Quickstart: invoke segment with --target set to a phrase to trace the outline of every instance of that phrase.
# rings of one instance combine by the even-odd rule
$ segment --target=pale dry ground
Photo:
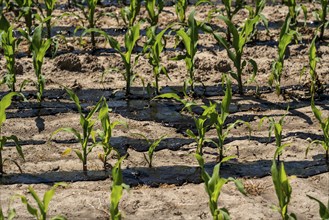
[[[39,118],[34,97],[35,89],[30,82],[25,91],[32,103],[19,104],[15,103],[2,130],[4,135],[16,134],[22,142],[26,162],[19,159],[13,147],[5,147],[4,158],[9,157],[18,161],[25,174],[31,174],[25,179],[16,179],[16,184],[0,185],[0,205],[7,210],[10,199],[15,194],[27,194],[28,185],[32,185],[40,195],[51,186],[42,183],[52,178],[58,181],[69,178],[80,181],[74,182],[68,181],[68,187],[57,189],[49,211],[49,215],[62,214],[69,219],[106,219],[108,214],[111,179],[102,171],[102,163],[96,158],[102,148],[96,148],[89,156],[88,165],[90,170],[101,176],[99,181],[82,181],[80,171],[82,166],[75,155],[62,156],[62,152],[68,147],[79,148],[70,134],[60,133],[49,141],[52,132],[61,127],[68,126],[79,128],[79,116],[60,85],[75,88],[85,108],[91,106],[103,95],[107,98],[112,109],[111,120],[125,121],[128,126],[118,126],[113,133],[114,143],[122,153],[130,153],[123,166],[125,178],[132,186],[129,192],[125,192],[120,207],[125,219],[211,219],[203,183],[197,182],[198,176],[194,171],[197,164],[194,154],[196,146],[193,141],[186,136],[185,130],[193,124],[192,118],[179,114],[181,107],[174,103],[155,101],[150,103],[142,98],[144,93],[139,79],[133,83],[135,95],[130,102],[123,97],[125,82],[121,73],[115,70],[105,75],[103,85],[101,79],[103,71],[117,68],[123,71],[123,65],[118,54],[104,52],[94,55],[79,51],[86,47],[77,45],[77,39],[69,39],[68,44],[62,44],[60,49],[69,51],[75,48],[77,55],[68,53],[53,59],[46,58],[43,68],[47,80],[45,98]],[[267,82],[273,60],[277,57],[277,47],[270,43],[277,39],[280,24],[287,10],[281,6],[266,6],[264,13],[272,23],[269,36],[262,30],[259,37],[264,43],[252,43],[245,48],[245,57],[254,59],[258,64],[257,84],[262,90],[261,95],[257,98],[253,87],[248,87],[246,96],[234,95],[231,108],[230,123],[234,119],[243,119],[250,122],[253,129],[250,138],[246,127],[241,126],[231,132],[227,145],[227,155],[236,154],[239,147],[239,157],[222,168],[224,174],[239,177],[244,183],[248,196],[241,195],[231,183],[224,186],[223,191],[219,199],[219,207],[227,207],[233,219],[280,219],[279,214],[270,208],[277,203],[270,174],[270,165],[275,149],[274,139],[268,140],[267,122],[259,130],[258,125],[261,116],[272,116],[279,119],[285,112],[289,103],[290,109],[283,128],[284,143],[290,142],[291,146],[285,150],[281,159],[285,161],[293,190],[289,211],[296,213],[298,219],[318,219],[318,205],[305,195],[311,195],[326,203],[329,198],[329,172],[323,160],[324,154],[322,147],[314,147],[305,160],[305,151],[309,143],[306,138],[314,140],[322,137],[322,132],[311,110],[308,89],[308,74],[300,75],[302,68],[308,65],[308,43],[313,29],[305,28],[304,40],[299,44],[290,46],[290,55],[285,62],[285,67],[282,82],[287,92],[284,98],[276,96],[273,91],[268,91]],[[197,55],[196,79],[203,82],[207,88],[205,97],[196,101],[200,103],[210,100],[219,102],[222,98],[221,75],[233,67],[224,50],[217,47],[213,37],[201,33],[199,42],[200,49]],[[167,92],[169,86],[180,88],[186,78],[185,65],[183,61],[177,62],[168,60],[178,53],[172,49],[174,41],[172,37],[168,37],[168,50],[163,53],[163,61],[168,69],[171,81],[162,76],[160,84]],[[167,135],[153,159],[155,169],[148,169],[142,153],[146,151],[147,145],[132,133],[142,133],[152,140]],[[325,42],[318,46],[319,61],[317,70],[322,83],[328,83],[328,62],[329,50]],[[17,82],[35,78],[31,59],[26,57],[16,59],[22,69]],[[152,81],[152,70],[145,57],[140,57],[134,71],[147,83]],[[173,7],[165,7],[166,11],[160,19],[161,28],[175,19]],[[215,163],[217,156],[216,149],[205,147],[205,158],[210,168]],[[27,211],[17,198],[11,206],[17,209],[18,219],[29,219]],[[97,22],[101,28],[121,28],[123,23],[116,24],[115,19],[104,19]],[[62,20],[57,19],[55,23],[59,27],[76,25],[77,21],[68,17]],[[325,91],[324,99],[317,102],[328,116],[328,91]],[[209,6],[203,6],[197,10],[197,18],[205,18]],[[11,163],[7,163],[4,170],[9,174],[18,173],[18,169]],[[236,21],[241,21],[248,15],[243,11],[236,17]],[[1,56],[0,73],[4,72],[4,60]],[[215,130],[210,130],[207,137],[215,137]],[[115,6],[101,10],[118,11]],[[217,19],[213,19],[214,25],[223,26]],[[117,159],[111,158],[109,163],[114,164]],[[1,179],[2,183],[10,178],[6,176]],[[0,91],[7,91],[6,87],[2,86]],[[26,47],[22,46],[21,50],[26,52]],[[116,37],[122,42],[123,36]],[[60,14],[62,10],[57,10],[56,14]],[[26,184],[30,180],[34,184]],[[308,8],[314,7],[311,3]]]

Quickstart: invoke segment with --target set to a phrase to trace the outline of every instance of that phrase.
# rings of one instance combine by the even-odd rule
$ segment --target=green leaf
[[[329,219],[329,199],[328,202],[328,207],[325,206],[324,203],[323,203],[319,200],[311,196],[307,195],[309,198],[317,202],[318,202],[319,206],[319,212],[321,219],[325,220]]]
[[[82,114],[82,110],[78,96],[70,89],[65,87],[66,92],[68,93],[72,101],[74,101],[74,103],[75,103],[79,113]]]
[[[5,110],[10,106],[12,101],[12,97],[18,95],[18,93],[14,92],[10,92],[12,93],[9,93],[2,98],[0,102],[0,129],[3,123],[4,123],[6,119],[6,115]]]
[[[45,213],[45,207],[43,203],[42,202],[39,197],[34,190],[33,187],[29,186],[28,190],[31,194],[35,201],[36,201],[40,211],[42,214]]]

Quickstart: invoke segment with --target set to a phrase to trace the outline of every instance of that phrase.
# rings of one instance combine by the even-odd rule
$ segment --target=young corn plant
[[[3,213],[1,206],[0,208],[0,220],[6,220],[4,219],[10,220],[14,219],[16,217],[16,213],[15,209],[12,209],[8,211],[9,213],[7,214],[7,218]]]
[[[192,138],[194,139],[197,144],[196,154],[203,155],[203,148],[205,143],[207,142],[211,142],[210,140],[206,138],[206,131],[213,125],[210,123],[210,118],[211,114],[215,111],[216,105],[217,104],[210,104],[210,106],[201,106],[204,110],[201,116],[195,117],[197,116],[193,116],[197,132],[197,134],[196,134],[192,131],[189,129],[186,130],[187,135]]]
[[[126,96],[130,96],[130,90],[132,82],[134,79],[134,74],[132,68],[132,63],[133,65],[131,58],[133,50],[136,45],[137,42],[140,37],[140,25],[138,22],[137,24],[128,29],[125,35],[124,42],[125,46],[125,50],[122,50],[120,45],[117,40],[108,35],[108,38],[109,42],[112,48],[117,51],[120,55],[124,63],[126,72],[125,72],[124,76],[126,81]]]
[[[325,158],[328,163],[329,161],[329,117],[326,118],[322,117],[322,114],[321,110],[316,107],[314,102],[314,98],[312,98],[311,105],[312,110],[314,114],[314,115],[319,122],[324,136],[323,140],[315,140],[311,142],[311,143],[306,150],[305,156],[307,156],[309,150],[311,145],[314,144],[319,144],[322,146],[325,151]]]
[[[269,140],[271,136],[273,131],[274,131],[275,139],[276,143],[277,159],[278,163],[280,160],[280,156],[282,153],[283,149],[291,145],[288,143],[283,144],[282,141],[282,133],[284,121],[284,117],[285,118],[287,113],[281,117],[279,121],[280,122],[276,122],[274,118],[270,117],[271,118],[265,117],[264,117],[260,120],[259,125],[259,127],[261,127],[265,119],[268,119],[269,123]],[[287,111],[288,113],[288,108]]]
[[[149,146],[148,148],[147,157],[145,153],[143,154],[144,158],[146,161],[150,169],[151,168],[152,168],[153,157],[155,149],[159,146],[160,142],[165,138],[167,137],[165,136],[161,136],[160,138],[153,141],[149,139],[144,135],[142,134],[136,133],[135,135],[141,136],[147,142]]]
[[[129,7],[125,7],[121,9],[120,14],[121,12],[121,16],[124,22],[128,27],[128,29],[132,27],[137,25],[136,23],[137,17],[140,11],[141,4],[141,0],[131,0],[130,3]]]
[[[97,104],[93,107],[89,113],[85,115],[82,111],[82,108],[78,97],[72,90],[65,88],[66,91],[74,102],[77,108],[80,115],[80,124],[82,128],[82,133],[81,133],[77,130],[71,127],[66,127],[60,128],[53,132],[51,138],[58,133],[64,131],[62,132],[67,132],[72,134],[76,137],[79,142],[81,146],[81,150],[75,149],[74,150],[75,153],[82,162],[83,167],[83,171],[87,171],[87,157],[88,155],[92,150],[95,145],[89,145],[89,138],[91,138],[95,139],[95,132],[93,128],[96,121],[92,119],[93,115],[97,112],[100,106],[102,99],[99,100]],[[66,149],[63,154],[65,155],[71,153],[72,149],[67,147],[67,151]]]
[[[148,16],[147,20],[148,22],[152,27],[157,25],[158,23],[159,16],[163,9],[164,5],[164,4],[163,0],[146,0],[146,9],[148,13]]]
[[[264,26],[267,31],[267,33],[269,32],[268,25],[268,21],[264,14],[262,14],[263,9],[264,9],[266,4],[266,0],[256,0],[255,3],[255,8],[248,5],[244,7],[249,11],[249,16],[248,14],[249,19],[252,19],[258,16],[260,20],[253,25],[253,30],[251,36],[255,38],[257,34],[257,26],[260,22],[263,23]]]
[[[197,154],[195,154],[195,156],[198,161],[199,165],[201,169],[201,177],[205,184],[205,189],[209,197],[209,207],[214,220],[229,220],[230,218],[228,210],[225,208],[219,208],[218,205],[218,201],[221,191],[222,187],[227,183],[233,181],[235,184],[237,188],[242,194],[246,195],[243,185],[239,180],[233,178],[229,178],[227,179],[220,176],[220,168],[221,164],[233,158],[231,157],[222,158],[224,159],[214,167],[213,172],[211,177],[207,172],[206,173],[204,160],[201,155]]]
[[[6,60],[6,66],[7,72],[4,78],[2,83],[4,83],[7,85],[11,92],[15,92],[16,77],[15,64],[15,56],[16,48],[18,44],[18,39],[14,37],[13,30],[13,28],[3,14],[2,16],[1,14],[0,23],[0,46],[3,50],[4,52],[4,56]]]
[[[50,202],[53,197],[55,193],[56,188],[60,186],[66,186],[66,184],[62,183],[57,183],[49,190],[44,193],[42,201],[41,199],[37,194],[33,188],[34,187],[29,186],[28,191],[31,195],[34,200],[37,204],[38,208],[33,207],[33,206],[24,195],[19,195],[20,198],[23,204],[26,205],[28,211],[35,219],[40,220],[46,220],[47,218],[47,214],[49,207]],[[50,219],[53,220],[65,220],[66,218],[58,215]]]
[[[186,13],[188,2],[188,0],[176,0],[175,9],[176,15],[178,19],[179,22],[184,23],[185,23],[186,19]]]
[[[149,64],[152,66],[153,70],[153,75],[155,79],[154,86],[156,95],[160,95],[159,79],[161,74],[165,75],[170,79],[168,75],[166,67],[161,64],[161,54],[165,46],[165,41],[164,43],[163,37],[165,33],[167,30],[167,28],[163,30],[155,36],[155,26],[152,27],[150,27],[147,31],[148,41],[144,49],[146,51]]]
[[[38,90],[37,94],[37,98],[39,102],[41,102],[43,98],[43,93],[45,85],[45,79],[43,74],[42,73],[42,67],[44,58],[47,51],[51,44],[51,40],[50,39],[44,40],[46,39],[42,39],[42,25],[39,25],[34,31],[31,41],[31,47],[32,51],[33,63],[34,68],[37,79],[37,90]]]
[[[53,18],[52,14],[55,8],[55,7],[57,0],[44,0],[46,12],[46,16],[44,20],[46,24],[47,34],[47,38],[50,39],[51,39],[51,26],[52,16]]]
[[[113,220],[121,220],[122,215],[120,211],[119,210],[119,203],[121,199],[123,192],[124,189],[129,189],[129,185],[124,184],[123,179],[122,173],[121,166],[122,161],[125,159],[125,155],[119,159],[115,165],[112,170],[112,176],[113,182],[111,187],[110,206],[110,219]]]
[[[320,21],[320,27],[319,25],[320,31],[319,39],[322,40],[323,40],[324,32],[329,23],[327,19],[328,10],[329,10],[328,4],[328,0],[320,0],[321,4],[321,10],[316,10],[314,14],[318,21]]]
[[[197,52],[198,38],[198,33],[199,29],[200,29],[196,20],[195,19],[195,11],[192,11],[189,16],[188,19],[188,29],[186,32],[184,28],[182,28],[176,32],[177,36],[179,36],[181,39],[184,45],[186,51],[184,55],[179,55],[176,57],[172,59],[175,60],[182,60],[184,59],[185,61],[189,76],[189,80],[188,78],[187,83],[191,87],[191,91],[194,92],[194,75],[195,63],[194,65],[195,60],[195,56]]]
[[[107,102],[105,98],[103,97],[98,117],[101,122],[102,130],[98,132],[99,134],[100,141],[94,144],[101,145],[103,149],[103,153],[100,153],[98,156],[99,158],[103,163],[104,170],[106,170],[107,166],[108,157],[113,150],[116,151],[116,149],[112,146],[110,142],[111,140],[113,131],[116,126],[123,123],[117,121],[111,122],[109,115],[109,110]]]
[[[232,1],[233,0],[223,0],[224,8],[224,12],[222,12],[223,16],[232,23],[233,23],[233,19],[234,15],[236,15],[240,10],[244,8],[245,3],[244,0],[239,0],[235,1],[235,5],[233,8]],[[228,26],[227,30],[226,37],[227,42],[231,43],[231,31],[232,31]]]
[[[309,71],[311,78],[311,86],[310,90],[312,98],[315,96],[315,93],[319,94],[323,92],[323,88],[318,76],[316,69],[318,58],[316,55],[316,46],[315,44],[317,37],[315,36],[312,41],[311,44],[309,51],[309,57],[310,73]]]
[[[226,123],[226,119],[227,119],[230,113],[229,111],[229,107],[231,103],[232,95],[231,83],[228,77],[226,77],[226,88],[225,95],[220,105],[220,114],[217,110],[217,105],[215,102],[214,111],[210,113],[211,122],[214,126],[216,130],[218,139],[218,142],[212,141],[211,142],[215,144],[218,149],[219,159],[219,161],[223,160],[224,156],[224,152],[225,150],[224,145],[225,141],[231,130],[235,128],[238,124],[244,124],[248,126],[249,132],[251,132],[250,124],[242,120],[236,120],[236,121],[232,123],[227,125]]]
[[[246,20],[241,30],[238,30],[232,22],[228,18],[221,16],[220,18],[225,22],[233,37],[232,48],[233,46],[233,51],[231,50],[229,42],[224,38],[218,34],[215,33],[213,34],[218,43],[224,47],[227,52],[228,56],[233,62],[236,70],[235,72],[231,71],[230,74],[238,83],[239,94],[244,94],[243,88],[243,84],[242,79],[243,71],[247,64],[247,61],[242,59],[243,51],[244,47],[248,41],[253,31],[253,27],[259,21],[259,16],[254,17],[256,18]],[[248,62],[252,65],[253,69],[252,74],[250,81],[254,80],[256,74],[258,69],[255,61],[249,58]]]
[[[203,114],[199,116],[195,116],[194,112],[192,111],[192,107],[194,106],[198,106],[196,103],[188,101],[179,97],[177,94],[173,93],[166,93],[157,96],[153,99],[158,98],[162,98],[173,99],[183,104],[184,106],[185,107],[181,110],[187,109],[188,111],[193,117],[197,132],[197,134],[195,134],[192,130],[188,129],[187,128],[186,133],[190,138],[194,139],[197,144],[197,147],[196,152],[201,155],[203,154],[203,147],[205,143],[206,142],[210,142],[210,140],[206,138],[205,134],[208,129],[213,125],[209,123],[210,118],[209,118],[214,111],[216,106],[211,104],[210,106],[203,105],[200,107],[204,109]]]
[[[89,29],[88,33],[90,33],[91,39],[92,48],[95,49],[96,47],[95,32],[93,31],[96,27],[96,20],[98,19],[95,19],[95,12],[98,1],[99,0],[87,0],[87,8],[82,4],[77,4],[78,8],[80,8],[84,17],[88,22],[88,24],[87,28],[82,27],[84,28],[83,29],[87,30]]]
[[[324,220],[328,220],[329,218],[329,199],[327,205],[327,206],[319,200],[311,196],[307,195],[309,198],[317,202],[318,202],[319,206],[319,214],[321,219]]]
[[[0,104],[0,177],[3,173],[4,175],[3,164],[7,161],[12,161],[19,169],[22,172],[20,167],[16,161],[9,159],[3,159],[2,156],[2,150],[3,150],[6,143],[10,140],[14,141],[15,145],[16,145],[16,149],[20,157],[24,160],[24,154],[23,154],[21,146],[20,147],[18,139],[15,135],[7,136],[3,136],[1,135],[1,131],[2,127],[6,120],[6,109],[11,105],[12,99],[15,96],[19,95],[19,94],[15,92],[11,92],[6,95],[1,99]]]
[[[272,71],[269,80],[270,87],[271,85],[272,87],[273,83],[275,84],[276,92],[278,96],[281,94],[281,85],[280,87],[281,82],[281,78],[284,65],[284,61],[286,57],[286,51],[288,46],[291,42],[296,34],[296,32],[292,30],[291,31],[289,27],[290,25],[290,19],[288,16],[284,24],[281,29],[279,40],[278,51],[278,57],[272,66]]]
[[[288,13],[287,18],[288,16],[291,20],[291,23],[289,24],[291,28],[296,29],[298,22],[297,18],[301,11],[302,10],[304,14],[304,19],[306,22],[307,14],[307,9],[306,7],[302,5],[298,5],[296,0],[283,0],[283,4],[285,4],[288,8]]]
[[[289,185],[289,180],[285,170],[284,163],[282,162],[277,162],[276,158],[280,155],[283,149],[281,148],[282,149],[277,149],[274,155],[272,162],[271,170],[272,178],[276,194],[279,201],[279,206],[274,206],[273,208],[279,212],[281,216],[282,220],[296,220],[297,218],[295,214],[293,213],[288,214],[288,207],[291,197],[292,192],[292,188],[290,184]]]
[[[32,51],[32,55],[34,70],[35,74],[37,78],[36,86],[37,90],[37,100],[41,103],[45,86],[45,78],[43,74],[42,73],[42,67],[45,55],[51,44],[51,39],[43,39],[42,36],[42,31],[43,27],[41,23],[39,26],[35,28],[32,36],[28,35],[28,33],[21,30],[21,34],[30,42],[30,50]]]
[[[15,5],[19,11],[18,19],[19,19],[24,16],[26,28],[26,32],[30,35],[32,34],[32,27],[34,16],[33,11],[33,7],[34,3],[33,0],[15,0],[16,5]]]

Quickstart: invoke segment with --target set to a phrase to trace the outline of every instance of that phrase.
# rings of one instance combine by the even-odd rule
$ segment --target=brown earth
[[[125,69],[119,55],[110,50],[101,37],[97,38],[100,49],[93,54],[89,49],[89,44],[78,45],[79,38],[70,36],[59,47],[60,55],[53,59],[46,58],[43,68],[46,79],[45,99],[39,107],[35,97],[34,76],[32,61],[25,53],[28,49],[22,43],[17,64],[19,85],[25,78],[32,81],[22,90],[30,102],[14,102],[8,113],[8,118],[2,130],[3,135],[18,135],[25,155],[25,162],[19,158],[13,145],[8,144],[3,151],[4,157],[17,161],[23,170],[22,175],[13,163],[7,162],[4,168],[6,174],[0,178],[0,205],[7,210],[12,197],[17,194],[28,195],[28,186],[32,186],[41,195],[55,182],[67,181],[68,187],[58,188],[50,206],[49,215],[61,214],[70,219],[106,219],[109,215],[109,201],[111,181],[110,171],[103,171],[102,163],[98,158],[101,148],[96,146],[88,157],[88,175],[82,172],[82,165],[75,155],[62,156],[63,151],[68,147],[80,148],[71,134],[61,133],[50,139],[52,132],[59,128],[68,126],[79,129],[79,116],[74,105],[64,91],[63,86],[74,89],[80,99],[85,110],[95,104],[102,96],[106,97],[111,110],[110,116],[112,121],[118,120],[126,123],[114,129],[112,142],[122,155],[129,153],[122,166],[125,184],[130,185],[130,191],[125,191],[120,206],[124,219],[211,219],[208,203],[208,198],[201,180],[197,162],[194,156],[196,145],[186,134],[186,128],[194,129],[193,118],[181,111],[183,105],[167,100],[150,100],[141,82],[153,84],[152,71],[145,56],[140,56],[134,69],[138,76],[133,84],[132,95],[128,100],[124,95],[125,80],[121,72]],[[244,196],[237,191],[232,182],[224,186],[219,199],[219,207],[227,207],[233,219],[280,219],[280,214],[270,208],[278,203],[271,178],[270,168],[275,149],[275,139],[268,137],[268,122],[259,128],[260,117],[268,116],[277,119],[287,113],[283,130],[283,143],[291,143],[281,157],[285,164],[293,191],[288,211],[295,213],[299,219],[319,219],[318,204],[305,195],[310,195],[326,203],[329,198],[329,169],[324,160],[324,150],[319,146],[313,147],[306,158],[305,152],[310,140],[322,139],[322,131],[312,112],[310,105],[308,66],[308,54],[309,44],[315,28],[311,11],[320,6],[308,3],[309,15],[306,27],[302,26],[302,16],[300,16],[301,30],[303,34],[301,41],[289,46],[289,55],[286,60],[282,78],[283,96],[278,97],[268,84],[272,63],[277,55],[277,40],[280,26],[288,10],[280,5],[267,5],[263,12],[270,22],[270,32],[260,31],[257,40],[246,45],[244,57],[257,61],[259,71],[255,82],[246,86],[246,95],[237,95],[237,86],[233,86],[234,94],[230,110],[229,122],[240,119],[250,122],[252,129],[251,136],[245,126],[239,126],[229,135],[226,145],[226,155],[238,155],[235,159],[222,166],[221,173],[224,177],[234,177],[242,180],[248,195]],[[196,91],[198,103],[221,102],[223,95],[221,84],[222,74],[234,68],[226,53],[210,35],[200,34],[199,45],[196,61],[196,75],[197,83]],[[187,75],[184,62],[169,60],[180,52],[173,49],[174,37],[168,36],[167,48],[161,59],[169,71],[170,80],[162,76],[160,83],[163,93],[173,91],[180,92]],[[317,69],[321,82],[325,85],[324,93],[315,102],[328,116],[328,68],[329,48],[325,42],[316,44],[319,58]],[[166,135],[155,153],[152,169],[148,167],[143,155],[147,150],[148,144],[135,133],[146,135],[151,141]],[[124,22],[109,18],[99,20],[97,26],[119,31],[115,36],[122,43]],[[71,16],[53,20],[56,30],[72,32],[79,22]],[[210,145],[203,148],[207,169],[210,173],[217,159],[217,150]],[[160,28],[175,20],[173,7],[166,7],[160,19]],[[29,215],[19,199],[15,199],[10,206],[16,209],[18,219],[30,219]],[[211,7],[198,6],[197,19],[204,19]],[[99,11],[119,13],[118,7],[102,7]],[[247,17],[247,11],[241,11],[235,18],[236,23]],[[1,55],[0,74],[5,73],[5,61]],[[211,129],[207,133],[208,138],[216,138],[215,130]],[[225,27],[214,17],[211,22],[214,26]],[[63,3],[54,13],[59,16],[64,10]],[[109,162],[113,166],[117,159],[113,155]],[[1,95],[8,91],[4,84],[1,88]],[[143,9],[140,15],[145,18],[147,12]],[[16,23],[17,27],[22,27],[23,23]],[[301,74],[304,66],[307,72]],[[96,128],[100,128],[100,124],[96,122]]]

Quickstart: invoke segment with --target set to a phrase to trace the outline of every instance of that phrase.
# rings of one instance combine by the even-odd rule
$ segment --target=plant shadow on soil
[[[157,187],[163,184],[167,184],[182,185],[188,183],[193,183],[197,184],[202,182],[200,171],[200,168],[195,166],[183,166],[177,165],[175,166],[165,166],[149,168],[147,167],[138,167],[123,169],[123,178],[125,183],[131,186],[146,185],[152,187]],[[98,181],[110,178],[110,171],[93,170],[88,172],[80,171],[54,171],[36,174],[31,174],[27,173],[21,174],[11,174],[0,176],[0,185],[15,184],[38,184],[42,183],[47,184],[53,184],[57,182]],[[253,178],[261,178],[270,175],[270,168],[273,161],[267,160],[257,160],[259,161],[247,162],[238,162],[236,161],[223,164],[221,170],[221,176],[225,178],[231,177],[236,178],[244,178],[248,179]],[[327,172],[329,171],[329,166],[323,158],[319,160],[309,161],[289,161],[284,163],[288,174],[296,176],[300,178],[305,178]],[[207,172],[211,174],[216,163],[212,162],[205,165]]]
[[[193,118],[179,114],[183,106],[179,103],[168,100],[149,101],[145,95],[143,88],[136,87],[132,89],[138,95],[131,96],[128,101],[122,91],[116,93],[110,90],[91,89],[87,90],[76,90],[84,109],[94,104],[103,96],[107,98],[112,111],[126,118],[142,121],[155,121],[177,129],[177,131],[184,134],[187,128],[195,129]],[[201,183],[200,170],[197,166],[188,166],[175,165],[150,168],[145,167],[123,168],[124,183],[132,186],[145,185],[156,187],[162,184],[169,184],[182,185],[186,183]],[[233,114],[256,109],[255,113],[241,116],[231,115],[229,122],[239,119],[247,121],[253,121],[261,117],[263,112],[273,109],[286,110],[290,105],[289,114],[303,118],[308,124],[312,124],[312,119],[297,109],[310,106],[310,99],[303,100],[296,98],[291,101],[271,102],[264,99],[246,95],[241,97],[235,95],[231,106]],[[41,131],[44,124],[42,116],[53,115],[69,112],[77,112],[74,104],[68,101],[69,99],[64,90],[46,90],[45,95],[45,100],[37,109],[38,103],[14,103],[10,110],[17,109],[17,112],[8,112],[8,118],[24,117],[36,117],[37,126]],[[63,181],[71,182],[104,180],[109,178],[110,171],[93,170],[88,172],[78,171],[53,171],[36,174],[13,174],[3,175],[0,179],[0,184],[21,184],[44,183],[50,184]],[[253,162],[237,161],[232,161],[222,165],[221,175],[225,177],[248,178],[259,178],[270,175],[271,160],[258,160]],[[285,165],[288,175],[295,175],[304,178],[329,171],[328,165],[323,158],[314,160],[286,161]],[[130,146],[136,151],[143,152],[147,151],[147,144],[145,140],[125,137],[113,137],[113,145],[118,148],[121,154],[125,154]],[[176,138],[165,138],[157,150],[167,149],[178,150],[182,146],[194,142],[190,139]],[[221,100],[222,94],[218,91],[224,91],[219,86],[206,87],[202,95],[202,102],[207,103],[212,99]],[[263,143],[269,142],[269,138],[254,136],[228,137],[227,142],[249,139]],[[304,139],[308,137],[315,139],[321,139],[320,135],[298,132],[290,132],[283,137],[297,136]],[[44,144],[46,141],[28,140],[23,140],[21,145]],[[206,169],[210,174],[216,162],[206,164]],[[181,87],[171,87],[168,91],[165,87],[165,92],[180,91]],[[253,102],[250,104],[234,104],[240,100]],[[75,143],[75,140],[65,140],[64,143]],[[196,108],[195,113],[201,113],[200,109]],[[256,89],[253,87],[246,87],[247,90]],[[260,89],[267,92],[267,86]],[[196,91],[202,91],[203,87],[199,87]],[[285,89],[294,90],[293,86]],[[33,93],[26,90],[25,94]],[[127,145],[121,145],[124,141]],[[268,115],[272,116],[282,116],[280,115]]]

